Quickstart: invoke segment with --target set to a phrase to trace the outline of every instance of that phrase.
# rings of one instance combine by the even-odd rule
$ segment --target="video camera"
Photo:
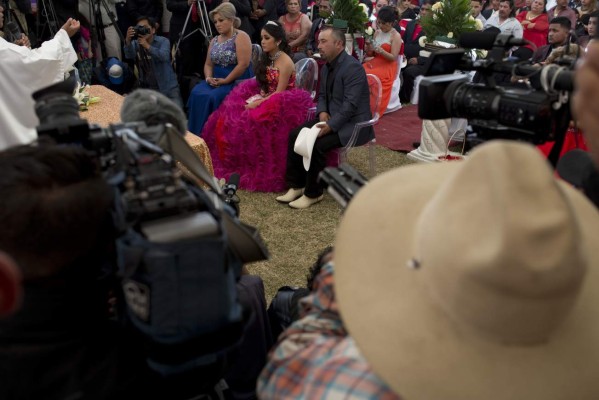
[[[508,52],[514,46],[528,43],[510,35],[478,32],[461,34],[460,45],[465,48],[490,50],[486,58],[474,60],[463,48],[442,50],[432,53],[425,67],[425,73],[419,87],[418,114],[421,119],[442,119],[451,117],[466,118],[477,136],[469,138],[473,144],[489,139],[502,138],[522,140],[538,144],[551,140],[562,141],[570,120],[569,94],[573,89],[573,61],[564,62],[566,65],[553,64],[538,66],[522,63],[508,57]],[[499,86],[496,78],[502,75],[513,81],[506,86]],[[469,71],[477,71],[474,79],[477,83],[470,82]]]
[[[115,200],[112,215],[118,235],[115,239],[117,252],[117,264],[113,272],[122,289],[120,307],[129,322],[138,330],[145,342],[150,367],[163,375],[177,374],[193,368],[204,367],[217,370],[226,364],[224,357],[240,341],[249,316],[241,309],[235,287],[244,263],[268,259],[268,252],[256,229],[240,222],[226,201],[235,195],[231,187],[225,195],[179,132],[170,124],[147,126],[142,122],[119,124],[102,127],[91,124],[79,117],[79,107],[72,95],[76,82],[72,78],[34,93],[35,109],[40,121],[38,128],[39,145],[74,145],[83,147],[97,163],[107,183],[114,188]],[[213,191],[207,191],[198,186],[197,182],[207,184]],[[180,162],[184,168],[177,168],[176,161]]]

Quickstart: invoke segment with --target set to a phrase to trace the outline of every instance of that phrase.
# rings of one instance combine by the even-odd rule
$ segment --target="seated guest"
[[[384,7],[389,6],[389,0],[376,0],[376,3],[373,11],[369,18],[371,22],[371,25],[373,29],[377,29],[377,23],[376,21],[378,17],[378,11]]]
[[[537,49],[534,53],[531,60],[532,63],[544,63],[553,50],[568,43],[569,38],[569,34],[571,27],[569,18],[564,17],[556,17],[551,20],[549,27],[548,40],[548,44]]]
[[[486,22],[486,18],[482,15],[481,10],[482,12],[482,4],[483,0],[471,0],[471,13],[474,18],[480,20],[483,26]]]
[[[289,134],[285,180],[289,189],[287,193],[275,199],[282,203],[288,203],[290,207],[298,209],[308,208],[323,199],[323,190],[318,181],[318,175],[326,165],[327,153],[334,149],[347,145],[351,137],[356,123],[367,121],[372,117],[369,102],[364,100],[370,97],[368,83],[364,69],[357,60],[345,52],[345,35],[341,31],[326,27],[320,32],[318,51],[327,63],[322,69],[320,77],[320,86],[317,109],[317,118],[301,125]],[[295,142],[303,127],[312,127],[317,123],[320,130],[314,143],[308,166],[305,169],[304,157],[294,152]],[[374,137],[372,126],[360,130],[355,144],[360,145],[369,141]]]
[[[317,53],[318,41],[318,35],[321,30],[326,23],[326,19],[330,16],[332,11],[329,0],[320,0],[320,4],[318,8],[318,16],[313,19],[311,28],[310,33],[308,37],[307,48],[307,54],[310,58],[315,53]]]
[[[548,18],[545,9],[545,0],[533,0],[530,11],[524,11],[517,15],[516,19],[521,23],[523,30],[523,38],[533,43],[534,47],[529,45],[525,47],[530,49],[530,55],[532,55],[533,51],[547,44],[547,39],[549,24]]]
[[[534,146],[510,141],[493,141],[476,148],[466,160],[447,165],[421,164],[399,168],[378,176],[361,189],[346,209],[336,235],[333,261],[324,266],[316,279],[313,293],[301,301],[301,318],[282,333],[258,382],[259,399],[454,399],[595,400],[599,391],[599,382],[593,372],[599,369],[596,344],[598,331],[599,263],[595,250],[599,247],[599,213],[582,193],[554,177],[554,172]],[[596,126],[597,101],[588,107],[595,114],[589,122]],[[596,99],[597,78],[587,100]]]
[[[233,5],[229,3],[223,3],[210,12],[210,18],[214,21],[216,29],[219,35],[212,39],[208,51],[209,55],[204,66],[204,74],[206,79],[195,86],[190,95],[188,102],[189,117],[188,128],[192,133],[200,135],[206,121],[212,112],[217,109],[227,94],[232,90],[236,80],[249,78],[253,76],[250,66],[251,54],[251,42],[249,37],[245,32],[238,30],[240,23]]]
[[[125,57],[135,61],[139,74],[139,81],[140,87],[159,91],[181,107],[183,107],[181,96],[177,79],[171,63],[170,41],[164,37],[156,35],[156,23],[151,17],[142,17],[136,21],[136,26],[145,28],[149,32],[144,35],[137,34],[134,27],[129,27],[126,35],[124,51]]]
[[[385,112],[389,103],[391,95],[393,83],[397,76],[398,68],[398,55],[401,48],[402,42],[401,36],[394,27],[397,15],[393,7],[383,7],[378,13],[377,24],[378,28],[373,37],[373,43],[369,46],[374,57],[368,57],[363,64],[366,73],[375,75],[380,79],[382,88],[382,96],[379,105],[379,115],[382,116]]]
[[[416,78],[424,73],[424,67],[428,58],[420,56],[420,51],[424,49],[419,43],[419,39],[425,34],[420,23],[421,18],[425,16],[430,12],[434,0],[423,0],[418,18],[412,20],[407,23],[406,28],[402,35],[404,44],[404,54],[407,64],[401,71],[402,77],[402,83],[400,89],[400,99],[402,103],[410,103]]]
[[[413,8],[414,7],[410,0],[399,0],[396,7],[398,15],[398,20],[405,19],[415,19],[417,15]]]
[[[532,3],[532,0],[525,0],[524,4],[521,7],[517,8],[516,14],[518,14],[524,11],[530,11]]]
[[[568,0],[556,0],[556,5],[548,10],[548,17],[550,21],[557,17],[565,17],[569,19],[571,24],[571,27],[574,28],[576,27],[577,17],[576,13],[573,9],[568,6]]]
[[[312,25],[312,23],[307,15],[300,11],[300,7],[299,0],[285,0],[287,8],[287,13],[279,18],[279,21],[282,25],[285,31],[288,43],[291,48],[293,62],[296,62],[303,58],[307,57],[306,53],[308,38]]]
[[[592,0],[581,0],[580,2],[580,6],[575,9],[578,13],[579,18],[584,15],[586,14],[590,14],[592,12],[597,10],[597,5],[596,1]]]
[[[515,11],[513,0],[500,0],[499,4],[499,8],[497,12],[492,14],[492,16],[488,18],[484,29],[488,28],[492,26],[499,28],[502,34],[510,34],[517,38],[523,38],[523,28],[519,21],[514,17]]]
[[[277,8],[277,1],[281,0],[252,0],[252,10],[249,17],[254,29],[253,43],[257,43],[261,40],[260,36],[262,28],[267,21],[274,20],[278,19]]]
[[[43,43],[41,47],[36,49],[29,49],[29,41],[25,35],[18,39],[18,43],[10,43],[0,37],[0,103],[0,150],[16,145],[28,143],[34,140],[37,136],[35,127],[40,123],[34,111],[34,101],[30,95],[36,91],[64,79],[65,74],[77,60],[77,56],[69,39],[80,30],[80,22],[69,18],[67,22],[59,29],[54,38]],[[0,5],[0,28],[3,28],[4,18],[4,9]]]
[[[262,44],[263,52],[259,62],[255,69],[256,80],[247,80],[236,87],[208,120],[201,134],[210,149],[216,178],[228,178],[234,171],[240,174],[239,187],[246,190],[271,192],[282,191],[285,187],[284,175],[287,138],[290,130],[303,122],[312,103],[310,94],[303,90],[295,89],[295,67],[290,55],[290,50],[283,28],[278,22],[269,21],[262,30]]]
[[[499,7],[499,0],[489,0],[486,4],[484,10],[480,12],[487,21],[492,15],[498,11]]]
[[[579,44],[582,48],[586,48],[590,40],[595,37],[599,20],[599,11],[594,11],[588,15],[587,13],[588,19],[588,23],[587,27],[588,31],[588,35],[583,36],[579,38],[577,44]]]

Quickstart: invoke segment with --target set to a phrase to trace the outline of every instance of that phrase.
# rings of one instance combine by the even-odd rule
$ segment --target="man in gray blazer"
[[[285,195],[277,197],[277,202],[288,203],[290,207],[299,209],[307,208],[323,199],[323,190],[317,181],[319,173],[326,167],[326,155],[330,150],[344,146],[348,143],[356,123],[369,120],[371,116],[369,100],[370,96],[366,75],[361,63],[345,52],[345,34],[339,31],[328,27],[320,31],[318,50],[327,63],[322,70],[320,80],[320,87],[317,110],[318,119],[307,122],[290,133],[288,144],[286,175],[286,181],[290,189]],[[303,157],[294,152],[294,144],[302,128],[311,127],[319,122],[320,131],[315,142],[308,172],[303,168]],[[361,129],[356,145],[365,144],[374,137],[372,127]]]

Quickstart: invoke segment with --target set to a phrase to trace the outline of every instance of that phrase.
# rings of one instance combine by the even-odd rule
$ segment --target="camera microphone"
[[[238,188],[240,180],[240,174],[235,172],[231,174],[228,181],[225,186],[224,185],[223,191],[226,195],[230,197],[234,196]]]
[[[528,44],[528,40],[516,38],[512,35],[492,32],[465,32],[460,35],[459,42],[459,46],[468,49],[482,49],[489,50],[497,46],[508,48],[515,46],[522,46]]]
[[[13,43],[22,38],[22,34],[18,26],[14,21],[11,21],[5,24],[6,31],[10,36],[8,41]]]

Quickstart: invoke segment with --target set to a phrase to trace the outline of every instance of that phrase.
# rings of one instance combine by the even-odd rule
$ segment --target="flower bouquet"
[[[421,21],[422,28],[425,34],[420,40],[423,45],[429,44],[430,50],[434,50],[440,47],[446,48],[456,46],[459,40],[460,35],[464,32],[471,32],[482,29],[482,22],[472,17],[471,12],[470,0],[441,0],[433,5],[430,13],[423,17]]]
[[[100,101],[100,97],[91,97],[88,92],[89,88],[89,85],[83,85],[78,82],[74,92],[73,96],[78,103],[80,111],[84,111],[88,110],[89,105],[96,103]]]

